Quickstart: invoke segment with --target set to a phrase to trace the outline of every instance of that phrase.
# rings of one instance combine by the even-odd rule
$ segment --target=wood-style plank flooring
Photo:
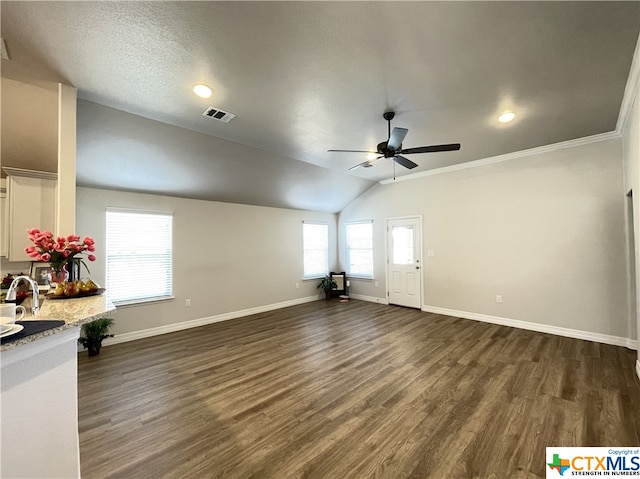
[[[640,446],[640,382],[634,373],[635,350],[360,301],[341,303],[320,301],[184,331],[103,348],[99,357],[79,356],[79,418],[82,478],[149,478],[329,478],[522,478],[545,477],[545,446]]]

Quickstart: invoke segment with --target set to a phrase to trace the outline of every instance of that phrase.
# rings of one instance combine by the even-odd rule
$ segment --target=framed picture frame
[[[36,281],[39,286],[49,286],[50,275],[50,271],[51,267],[49,263],[39,262],[34,262],[31,266],[30,276]]]

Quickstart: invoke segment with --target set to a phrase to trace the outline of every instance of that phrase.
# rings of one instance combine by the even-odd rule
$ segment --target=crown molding
[[[381,180],[379,184],[392,184],[401,181],[406,181],[461,170],[478,167],[535,155],[558,151],[563,149],[581,146],[619,138],[622,135],[617,130],[614,131],[553,144],[519,151],[502,155],[466,162],[413,174],[406,175],[392,179]]]
[[[2,169],[7,176],[15,176],[36,178],[40,179],[44,179],[57,180],[57,173],[33,170],[4,166]]]
[[[631,67],[625,88],[624,94],[616,126],[616,131],[622,134],[631,112],[631,110],[637,95],[640,88],[640,35],[639,35],[632,61]]]

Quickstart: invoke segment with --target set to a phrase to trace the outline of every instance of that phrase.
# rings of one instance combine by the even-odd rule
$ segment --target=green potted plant
[[[316,287],[324,291],[326,300],[328,300],[332,297],[333,289],[337,288],[337,284],[330,275],[326,275],[326,276],[322,278],[320,284]]]
[[[78,340],[88,351],[88,356],[94,356],[99,355],[103,339],[115,336],[112,334],[108,334],[109,331],[114,322],[112,318],[104,317],[85,324],[82,327],[82,335]]]

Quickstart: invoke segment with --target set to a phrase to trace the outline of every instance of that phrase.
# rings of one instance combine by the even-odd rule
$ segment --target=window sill
[[[145,305],[150,303],[154,303],[174,300],[176,298],[173,296],[165,296],[163,297],[159,297],[140,299],[131,300],[123,301],[113,301],[113,303],[117,308],[133,306]]]
[[[312,281],[321,279],[329,275],[328,274],[328,273],[324,275],[314,276],[304,277],[303,276],[302,281]]]

